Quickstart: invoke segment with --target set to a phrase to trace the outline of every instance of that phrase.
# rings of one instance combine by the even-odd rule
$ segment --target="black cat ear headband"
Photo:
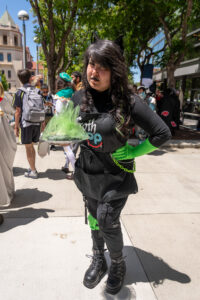
[[[114,41],[114,43],[118,45],[123,55],[124,51],[123,39],[123,35],[119,35]],[[91,39],[91,43],[95,43],[99,40],[100,40],[99,36],[98,36],[97,32],[93,32],[92,35]]]

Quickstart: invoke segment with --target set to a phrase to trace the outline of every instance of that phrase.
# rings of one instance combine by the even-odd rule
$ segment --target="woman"
[[[55,113],[57,114],[61,113],[62,109],[67,105],[69,100],[71,100],[72,95],[74,94],[74,90],[72,88],[72,79],[67,73],[63,72],[59,74],[59,75],[56,82],[56,89],[57,91],[55,96],[56,104]],[[73,173],[74,172],[70,173],[69,168],[69,163],[71,163],[73,171],[74,171],[75,160],[75,156],[72,150],[70,145],[63,147],[65,156],[66,159],[65,164],[62,168],[62,169],[66,174],[67,172],[66,179],[71,180],[73,180]]]
[[[83,282],[86,287],[91,288],[95,287],[107,271],[107,266],[104,254],[104,243],[107,247],[111,258],[111,265],[108,276],[106,287],[106,292],[115,294],[121,289],[123,282],[126,270],[125,262],[123,256],[123,241],[119,218],[122,210],[127,200],[129,194],[135,194],[138,190],[137,185],[134,175],[134,158],[153,151],[170,138],[170,132],[168,128],[160,118],[129,89],[127,74],[127,68],[120,50],[117,45],[110,41],[106,40],[99,40],[94,44],[90,45],[85,54],[85,63],[83,75],[83,83],[84,89],[77,92],[72,98],[75,105],[80,105],[80,121],[85,129],[88,133],[89,139],[81,144],[80,149],[80,154],[75,166],[74,180],[83,195],[90,214],[88,218],[91,229],[93,248],[93,257],[92,262],[85,274]],[[127,144],[127,142],[133,122],[148,132],[149,138],[140,145],[133,147]]]
[[[12,201],[14,197],[15,187],[14,183],[13,170],[13,164],[17,147],[16,140],[13,128],[9,125],[9,121],[13,118],[15,111],[12,106],[12,98],[6,91],[5,93],[0,77],[0,179],[1,177],[0,184],[0,207],[8,207]],[[0,225],[4,223],[4,218],[2,214],[0,214]]]

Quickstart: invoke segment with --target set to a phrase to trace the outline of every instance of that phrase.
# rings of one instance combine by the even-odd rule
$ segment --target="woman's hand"
[[[112,152],[112,157],[118,160],[122,160],[133,159],[134,157],[134,148],[136,148],[132,146],[127,143],[125,145],[118,149],[113,153]]]
[[[147,154],[157,149],[157,147],[153,146],[149,141],[149,139],[147,139],[142,143],[140,144],[135,147],[132,146],[127,143],[122,147],[118,149],[113,153],[112,152],[112,157],[116,159],[117,160],[123,160],[132,159],[136,157],[143,156],[141,155]]]

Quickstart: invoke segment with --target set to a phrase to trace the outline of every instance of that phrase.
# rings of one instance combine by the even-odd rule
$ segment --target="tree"
[[[150,45],[149,41],[154,37],[160,26],[160,22],[156,16],[154,8],[149,0],[115,0],[111,1],[107,1],[107,9],[105,6],[103,13],[101,17],[101,22],[102,26],[98,28],[98,34],[103,38],[109,38],[113,40],[120,40],[120,37],[123,41],[124,55],[129,69],[137,64],[141,71],[141,75],[142,77],[143,68],[145,64],[149,62],[152,56],[155,55],[164,50],[164,49],[154,52]],[[96,18],[97,20],[100,14],[96,14]],[[109,19],[109,22],[106,21]]]
[[[125,57],[129,67],[134,64],[134,60],[136,59],[142,75],[144,65],[149,62],[152,57],[157,57],[157,61],[161,66],[166,68],[167,74],[168,86],[174,87],[175,85],[174,72],[179,65],[190,48],[187,38],[188,26],[190,26],[193,20],[198,21],[197,14],[199,15],[200,7],[199,0],[172,0],[168,1],[160,0],[155,0],[151,1],[147,0],[113,0],[110,6],[111,11],[107,10],[107,14],[106,18],[110,19],[109,25],[103,30],[106,35],[110,34],[113,38],[119,35],[123,36],[124,48]],[[159,31],[163,31],[163,36],[166,38],[162,49],[155,51],[151,43],[151,41]],[[196,8],[192,11],[193,6]]]
[[[73,71],[75,67],[80,70],[82,69],[82,63],[83,53],[91,41],[92,33],[96,32],[99,37],[123,42],[124,55],[129,69],[137,63],[142,73],[145,64],[150,62],[152,56],[157,57],[157,61],[162,67],[166,67],[168,76],[168,86],[175,86],[174,74],[175,70],[179,65],[189,48],[187,41],[187,31],[192,19],[197,14],[199,5],[199,0],[172,0],[168,1],[160,0],[114,0],[110,1],[106,0],[97,0],[93,1],[85,0],[54,0],[50,1],[38,0],[29,0],[38,19],[39,26],[36,26],[36,33],[41,43],[47,64],[49,81],[51,90],[54,91],[55,75],[61,71]],[[162,49],[156,51],[151,44],[151,41],[159,31],[163,31],[163,36],[165,36],[165,42]],[[192,10],[193,3],[194,1],[196,14]]]
[[[82,66],[82,60],[84,51],[91,42],[92,33],[101,21],[101,15],[108,1],[102,1],[98,0],[94,1],[86,0],[39,0],[29,0],[36,18],[37,16],[38,23],[35,27],[35,32],[38,39],[42,46],[44,56],[42,60],[45,58],[48,71],[48,77],[51,91],[55,92],[55,77],[59,72],[68,70],[70,72],[74,70],[74,68],[81,70]],[[98,10],[98,17],[96,20],[95,17]]]
[[[173,0],[169,1],[157,0],[153,0],[152,3],[163,30],[167,47],[161,59],[161,65],[166,67],[167,73],[167,83],[168,87],[175,87],[175,80],[174,73],[177,68],[180,64],[184,57],[188,49],[187,38],[188,25],[190,20],[190,17],[192,12],[193,0]]]
[[[8,89],[8,84],[5,74],[0,73],[1,80],[4,90],[7,91]]]
[[[76,16],[78,5],[78,0],[67,1],[61,0],[29,0],[32,7],[33,11],[37,18],[39,26],[35,25],[35,31],[38,38],[42,46],[46,61],[48,70],[48,79],[51,91],[54,92],[55,90],[55,79],[57,71],[59,68],[63,60],[65,64],[65,54],[66,42],[69,36],[73,26],[74,21],[76,20]]]

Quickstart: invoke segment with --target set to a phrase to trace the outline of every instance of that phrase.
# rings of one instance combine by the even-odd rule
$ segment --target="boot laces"
[[[103,255],[92,255],[94,256],[90,255],[87,255],[85,256],[91,259],[91,263],[90,268],[94,269],[98,269],[97,270],[101,268],[102,267],[103,259],[104,259]]]
[[[121,279],[124,275],[125,267],[125,263],[124,258],[122,258],[118,261],[119,260],[112,260],[112,262],[110,268],[109,277],[112,278],[119,278]]]

